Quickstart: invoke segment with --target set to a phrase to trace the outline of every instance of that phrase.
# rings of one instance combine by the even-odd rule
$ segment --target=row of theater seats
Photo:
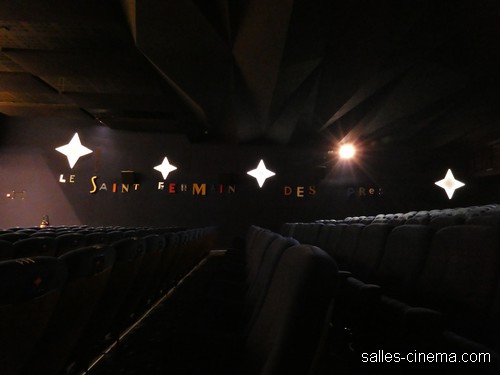
[[[64,226],[40,228],[39,227],[23,228],[16,227],[0,230],[0,260],[34,256],[59,256],[69,251],[86,246],[90,246],[95,244],[112,243],[126,237],[143,237],[149,234],[163,234],[179,230],[183,228],[150,228],[144,227],[140,228],[120,227],[94,227],[74,225],[75,226]]]
[[[152,303],[160,298],[198,263],[213,246],[216,234],[215,228],[211,227],[191,229],[167,230],[121,228],[87,228],[73,227],[60,237],[72,234],[91,240],[81,242],[75,249],[59,248],[50,256],[36,254],[40,249],[34,244],[29,257],[16,257],[0,262],[0,373],[12,375],[19,374],[58,374],[71,372],[80,373],[103,348],[119,338],[121,332],[136,320]],[[13,246],[28,241],[44,237],[32,237],[17,240]],[[57,232],[57,228],[32,232]],[[12,233],[32,231],[10,229]],[[117,239],[115,232],[122,232],[123,236]],[[58,235],[48,236],[57,242]],[[94,243],[97,232],[101,239]],[[109,236],[100,236],[104,233],[113,234]]]
[[[171,373],[200,374],[307,374],[315,362],[316,356],[321,347],[322,338],[328,328],[330,314],[338,282],[337,268],[334,262],[323,250],[311,245],[301,245],[295,240],[256,226],[251,226],[247,231],[243,246],[229,250],[222,256],[211,256],[206,267],[212,271],[198,286],[204,290],[196,301],[198,308],[190,310],[192,315],[184,317],[185,321],[175,325],[183,329],[175,335],[178,339],[165,348],[179,364]]]
[[[392,225],[411,224],[429,224],[435,219],[445,217],[453,217],[458,225],[471,217],[477,216],[500,211],[500,205],[496,204],[487,204],[489,205],[473,206],[456,208],[436,209],[429,210],[411,211],[403,213],[395,213],[371,215],[353,216],[346,217],[343,219],[329,219],[317,220],[316,223],[331,224],[349,224],[358,223],[367,225],[373,223],[387,223]]]
[[[411,352],[415,350],[450,353],[488,353],[487,358],[492,363],[479,365],[483,373],[498,373],[500,364],[500,213],[496,205],[478,208],[447,210],[446,215],[437,216],[422,224],[407,221],[403,224],[373,221],[369,224],[353,223],[335,223],[285,224],[282,228],[284,234],[293,236],[302,243],[307,243],[322,247],[338,263],[341,277],[339,296],[333,322],[340,328],[346,327],[352,331],[352,345],[365,353],[383,348],[397,352]],[[478,370],[469,366],[459,368],[464,373],[472,373]]]

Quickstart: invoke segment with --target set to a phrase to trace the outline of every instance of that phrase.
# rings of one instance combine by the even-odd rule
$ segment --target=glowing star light
[[[166,180],[170,172],[171,172],[177,169],[178,168],[170,164],[167,158],[168,157],[164,157],[162,164],[159,165],[154,167],[155,170],[157,170],[162,173],[163,179]]]
[[[255,169],[247,172],[247,174],[257,179],[257,181],[259,185],[259,187],[262,187],[266,179],[275,175],[275,173],[267,169],[265,165],[263,160],[260,160],[258,167]]]
[[[465,184],[455,179],[452,173],[451,169],[448,169],[445,178],[439,181],[435,182],[436,185],[442,188],[446,191],[447,196],[451,199],[456,189],[457,189],[464,186]]]
[[[73,137],[69,143],[60,147],[56,148],[55,150],[63,154],[67,157],[70,167],[72,169],[80,157],[88,154],[93,152],[93,151],[82,145],[80,141],[78,133],[75,133]]]

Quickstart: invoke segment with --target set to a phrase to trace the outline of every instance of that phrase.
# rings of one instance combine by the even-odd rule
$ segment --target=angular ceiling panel
[[[197,139],[235,143],[258,142],[288,143],[318,141],[351,132],[370,143],[403,147],[425,139],[429,150],[467,142],[477,148],[490,139],[500,139],[498,111],[500,78],[500,4],[495,0],[419,0],[412,2],[393,0],[330,1],[326,0],[145,0],[85,1],[28,0],[20,2],[5,1],[0,4],[0,111],[10,116],[51,116],[58,117],[85,116],[114,128],[143,131],[181,132]]]

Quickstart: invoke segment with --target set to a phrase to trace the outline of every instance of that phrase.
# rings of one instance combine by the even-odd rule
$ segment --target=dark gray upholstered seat
[[[14,250],[14,256],[17,258],[23,257],[42,256],[55,256],[56,250],[56,242],[55,238],[49,237],[31,237],[17,241],[13,244]]]
[[[414,293],[402,300],[384,296],[381,301],[381,319],[385,321],[384,325],[394,334],[402,336],[395,340],[408,340],[409,336],[419,344],[424,346],[426,342],[435,342],[444,329],[450,328],[458,333],[476,330],[475,324],[485,319],[497,286],[500,255],[497,231],[492,227],[469,225],[444,227],[434,235],[423,269],[415,284]]]
[[[12,243],[29,237],[29,234],[25,233],[12,232],[10,233],[5,233],[0,235],[0,240],[4,241],[8,241]]]
[[[95,349],[102,345],[106,336],[109,332],[112,324],[129,290],[134,282],[144,255],[145,245],[142,239],[133,237],[129,237],[115,242],[112,246],[115,250],[115,261],[109,278],[105,288],[91,316],[87,322],[80,338],[75,346],[73,358],[77,354],[81,360],[80,366],[86,367],[89,363],[90,357],[95,351]]]
[[[325,248],[322,248],[334,259],[337,251],[337,248],[341,242],[343,230],[347,227],[347,224],[334,224],[332,225],[327,225],[329,234],[328,237],[328,241]]]
[[[151,234],[142,238],[144,245],[144,255],[141,260],[140,265],[133,283],[128,291],[114,320],[112,327],[112,333],[116,336],[131,323],[132,323],[139,308],[139,304],[151,287],[151,284],[158,269],[163,251],[165,246],[165,238],[161,235]]]
[[[107,244],[108,242],[108,237],[106,232],[102,231],[94,231],[87,234],[86,235],[85,244],[86,246]]]
[[[56,256],[59,256],[69,251],[77,249],[85,246],[86,242],[86,238],[84,234],[73,232],[61,234],[56,237]]]
[[[297,245],[286,249],[280,259],[272,278],[261,308],[243,344],[242,360],[236,373],[245,374],[307,374],[313,364],[329,319],[330,308],[337,286],[337,268],[333,260],[323,251],[317,247],[306,245]]]
[[[429,226],[414,224],[416,225],[404,225],[396,227],[389,234],[380,264],[374,275],[373,282],[383,287],[383,292],[395,296],[402,296],[412,292],[415,283],[424,265],[434,232]]]
[[[26,375],[38,373],[47,375],[60,373],[90,317],[106,286],[115,260],[115,250],[111,246],[96,245],[70,251],[62,255],[59,259],[65,264],[68,271],[68,279],[63,288],[55,309],[42,337],[38,342],[23,372]]]
[[[14,252],[13,245],[10,241],[0,240],[0,261],[12,259],[14,255]]]
[[[63,262],[53,257],[35,257],[31,258],[24,258],[0,262],[0,373],[12,375],[18,374],[38,340],[42,335],[58,301],[61,290],[66,281],[67,271]]]
[[[363,229],[360,236],[359,242],[352,257],[348,270],[355,277],[366,282],[370,282],[373,281],[373,276],[377,269],[382,258],[387,238],[394,227],[392,225],[383,223],[375,223],[366,226]]]
[[[350,265],[354,254],[358,245],[359,240],[361,237],[361,233],[365,226],[366,225],[356,223],[347,225],[342,231],[342,234],[340,240],[337,245],[333,253],[333,257],[338,266],[340,270],[349,270]]]

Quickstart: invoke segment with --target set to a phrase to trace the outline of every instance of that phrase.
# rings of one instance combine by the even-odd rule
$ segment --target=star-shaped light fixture
[[[435,182],[436,185],[442,188],[446,191],[447,196],[451,199],[456,189],[457,189],[464,186],[465,184],[455,179],[451,170],[452,169],[448,169],[445,178],[439,181]]]
[[[72,169],[80,157],[88,154],[93,152],[93,151],[82,145],[79,136],[76,132],[73,137],[69,143],[65,145],[59,147],[55,149],[57,151],[63,154],[67,157],[70,167]]]
[[[263,160],[261,159],[259,163],[257,168],[253,170],[247,172],[247,174],[257,179],[257,181],[259,185],[259,187],[262,187],[266,179],[275,175],[275,173],[267,169],[265,165]]]
[[[159,165],[154,167],[155,170],[157,170],[162,173],[163,179],[166,180],[170,172],[171,172],[177,169],[177,167],[170,164],[167,158],[168,157],[164,157],[162,164]]]

